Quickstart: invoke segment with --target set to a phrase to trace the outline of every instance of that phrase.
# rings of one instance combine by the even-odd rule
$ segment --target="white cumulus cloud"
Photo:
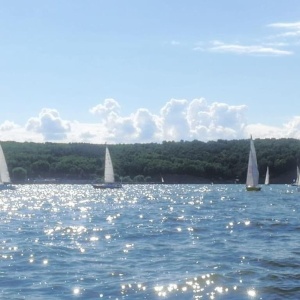
[[[158,116],[152,114],[149,110],[143,108],[138,110],[137,111],[133,117],[134,127],[136,128],[137,136],[137,140],[142,141],[146,141],[145,142],[161,140],[162,136],[161,135],[161,118]]]
[[[243,105],[231,105],[221,102],[210,102],[203,98],[198,98],[190,101],[186,99],[171,99],[164,104],[157,115],[145,108],[141,108],[126,116],[122,116],[119,103],[112,99],[106,100],[89,110],[100,118],[93,123],[83,123],[79,121],[72,121],[64,120],[56,109],[43,108],[38,115],[28,119],[27,123],[23,126],[7,120],[0,127],[0,140],[12,140],[22,142],[28,141],[37,142],[53,141],[57,142],[116,143],[137,143],[170,141],[195,140],[207,141],[221,139],[240,139],[249,138],[250,134],[257,138],[300,138],[300,116],[295,116],[281,126],[276,127],[257,123],[248,123],[247,116],[247,107]]]
[[[103,104],[99,104],[92,108],[90,110],[91,113],[96,115],[105,116],[109,115],[111,113],[119,113],[121,108],[119,104],[116,100],[109,98],[110,99],[105,99]]]
[[[165,140],[178,140],[183,139],[183,136],[186,136],[186,140],[190,138],[189,133],[189,126],[187,120],[187,114],[188,100],[180,100],[172,99],[164,105],[160,112],[160,116],[162,124],[162,138]]]
[[[58,111],[54,109],[44,108],[40,113],[38,117],[34,117],[29,119],[27,123],[26,128],[28,131],[32,131],[37,132],[42,134],[46,141],[57,141],[64,140],[67,134],[70,130],[70,123],[61,119]]]
[[[209,105],[206,100],[202,98],[203,99],[195,99],[189,104],[188,111],[188,121],[190,125],[190,132],[192,133],[192,137],[196,139],[212,140],[219,136],[223,136],[223,138],[230,139],[241,137],[243,135],[243,131],[246,124],[245,113],[247,108],[245,105],[235,106],[231,106],[227,104],[223,103],[215,102]]]
[[[3,124],[0,125],[0,131],[3,132],[7,132],[12,130],[15,129],[19,128],[19,126],[13,122],[9,121],[6,120]]]

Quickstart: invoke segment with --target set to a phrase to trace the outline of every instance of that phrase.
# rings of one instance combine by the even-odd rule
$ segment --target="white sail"
[[[114,176],[114,172],[111,158],[110,153],[108,148],[106,146],[105,161],[104,179],[105,184],[106,183],[114,183],[115,181]]]
[[[297,186],[297,191],[300,192],[300,170],[298,164],[297,167],[297,177],[295,182],[294,185]]]
[[[269,167],[267,167],[266,175],[265,180],[265,185],[268,185],[269,183]]]
[[[246,180],[246,184],[247,190],[260,190],[259,186],[258,188],[259,174],[257,162],[256,151],[254,145],[254,143],[251,135],[250,142],[250,150],[248,164],[247,176]]]
[[[1,145],[0,146],[0,183],[9,183],[11,182],[10,178],[6,161]]]
[[[297,177],[295,183],[296,186],[300,186],[300,173],[299,166],[297,166]]]
[[[108,147],[106,147],[105,156],[104,175],[104,183],[96,184],[98,183],[93,184],[93,187],[97,189],[108,189],[122,188],[122,183],[118,182],[115,182],[113,165]]]

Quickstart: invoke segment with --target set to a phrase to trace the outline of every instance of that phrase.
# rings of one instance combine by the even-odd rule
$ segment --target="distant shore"
[[[222,178],[216,179],[209,179],[195,176],[187,175],[168,174],[164,176],[164,184],[243,184],[246,182],[240,179],[224,180]],[[47,178],[43,179],[39,178],[40,179],[34,179],[26,181],[22,181],[18,182],[16,181],[12,183],[17,184],[90,184],[95,183],[91,180],[62,179],[58,178],[54,179],[52,178]],[[295,178],[294,177],[294,172],[288,172],[278,177],[274,178],[270,177],[270,184],[291,184]],[[123,184],[162,184],[161,180],[154,180],[147,182],[123,182]],[[264,182],[263,178],[261,178],[260,183],[263,184]]]

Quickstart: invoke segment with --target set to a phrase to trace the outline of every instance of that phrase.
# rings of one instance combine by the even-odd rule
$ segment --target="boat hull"
[[[248,191],[260,191],[261,189],[261,187],[255,186],[247,186],[246,189]]]
[[[93,184],[92,186],[96,189],[117,189],[122,188],[122,184],[118,183],[105,183],[101,184]]]

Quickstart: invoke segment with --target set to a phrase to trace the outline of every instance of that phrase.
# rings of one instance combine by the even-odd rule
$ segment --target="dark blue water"
[[[300,299],[300,225],[299,221],[300,195],[292,186],[278,185],[263,186],[262,192],[246,192],[243,185],[126,185],[120,190],[96,190],[88,185],[24,185],[13,191],[0,191],[0,299],[240,299]]]

